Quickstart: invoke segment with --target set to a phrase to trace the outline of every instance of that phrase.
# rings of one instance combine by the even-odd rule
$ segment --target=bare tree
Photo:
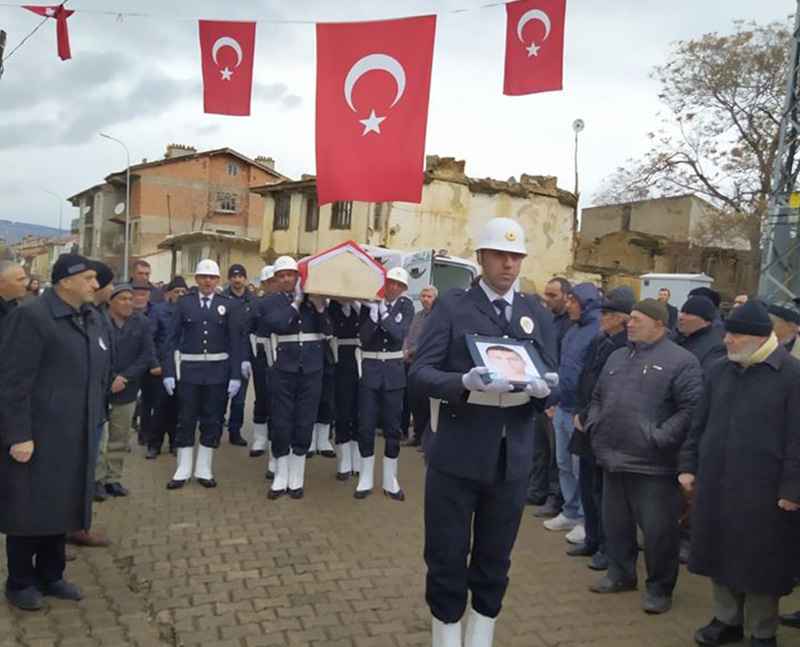
[[[651,149],[639,160],[631,160],[609,177],[595,200],[623,202],[638,199],[693,193],[705,198],[718,208],[698,230],[698,234],[721,242],[730,239],[749,240],[755,271],[759,268],[761,226],[765,218],[785,89],[786,67],[789,55],[791,31],[789,24],[774,23],[763,26],[750,22],[736,22],[734,33],[727,35],[713,33],[675,44],[666,64],[655,69],[653,76],[662,84],[659,96],[665,108],[659,115],[660,127],[647,135],[651,142]]]

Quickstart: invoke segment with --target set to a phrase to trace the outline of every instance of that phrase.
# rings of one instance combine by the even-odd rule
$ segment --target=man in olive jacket
[[[636,303],[627,326],[629,345],[612,353],[605,365],[594,391],[587,424],[595,457],[604,471],[604,481],[602,513],[607,537],[608,574],[590,588],[594,593],[614,593],[637,588],[636,562],[638,553],[636,527],[641,527],[644,535],[647,578],[642,607],[646,613],[662,613],[669,610],[679,567],[679,518],[681,506],[681,496],[677,480],[678,455],[687,435],[693,411],[702,394],[702,372],[696,357],[668,339],[668,314],[663,303],[652,298]]]
[[[0,349],[0,465],[0,532],[7,535],[8,578],[5,595],[14,606],[31,611],[43,607],[42,594],[69,600],[80,600],[80,590],[62,578],[65,565],[65,534],[91,526],[91,503],[94,486],[94,456],[103,384],[108,378],[101,375],[111,343],[89,306],[97,288],[95,265],[79,255],[63,254],[52,269],[53,289],[17,308],[7,319]]]

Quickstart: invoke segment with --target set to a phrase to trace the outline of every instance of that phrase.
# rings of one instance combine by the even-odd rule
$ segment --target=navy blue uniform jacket
[[[386,316],[380,319],[377,324],[370,318],[370,307],[361,305],[359,333],[362,350],[368,352],[402,352],[404,341],[408,333],[415,314],[413,303],[406,297],[398,297]],[[366,358],[362,363],[362,383],[370,388],[392,390],[406,388],[406,376],[404,360],[401,358],[387,361]]]
[[[332,331],[330,319],[326,310],[320,313],[306,298],[297,310],[292,306],[292,297],[283,292],[265,297],[260,305],[261,319],[263,323],[260,329],[280,336],[304,333],[330,335]],[[278,344],[274,368],[291,373],[312,373],[323,369],[325,353],[324,341],[299,343],[290,342]]]

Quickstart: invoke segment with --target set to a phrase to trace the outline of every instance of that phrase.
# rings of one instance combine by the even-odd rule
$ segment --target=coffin
[[[383,298],[386,270],[382,265],[370,256],[355,241],[348,241],[312,256],[303,259],[298,262],[302,288],[308,294],[362,300],[375,300]]]

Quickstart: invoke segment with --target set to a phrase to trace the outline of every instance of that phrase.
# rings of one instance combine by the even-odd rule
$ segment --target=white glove
[[[559,385],[559,378],[558,374],[553,372],[548,372],[550,373],[545,373],[543,377],[548,386],[554,388]]]
[[[357,313],[360,312],[362,306],[361,302],[357,300],[353,300],[352,302],[352,306]]]
[[[525,387],[525,392],[532,397],[538,399],[545,399],[550,395],[551,391],[545,378],[533,377],[529,383]]]
[[[252,367],[250,361],[243,361],[241,364],[241,373],[244,380],[249,380],[252,375]]]
[[[376,303],[370,303],[369,305],[370,313],[370,317],[373,322],[377,324],[379,321],[380,304]]]
[[[304,295],[301,285],[300,277],[298,277],[294,290],[294,296],[293,303],[297,308],[302,303]]]
[[[482,376],[487,375],[491,375],[491,371],[487,366],[473,367],[470,371],[462,376],[462,383],[465,389],[472,391],[477,391],[495,393],[506,393],[513,390],[513,386],[504,378],[494,377],[488,383],[484,382]]]
[[[165,390],[169,396],[173,396],[176,388],[176,382],[175,378],[171,377],[165,377],[162,381]]]
[[[233,398],[237,395],[241,387],[241,380],[236,380],[230,379],[228,386],[228,397]]]
[[[345,304],[341,304],[342,311],[345,317],[349,317],[351,312],[351,304],[349,303],[343,303]]]

